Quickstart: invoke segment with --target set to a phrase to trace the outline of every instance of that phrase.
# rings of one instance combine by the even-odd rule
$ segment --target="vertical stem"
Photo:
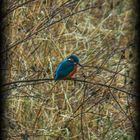
[[[5,92],[1,92],[4,90],[2,89],[4,88],[0,87],[0,139],[5,139],[6,134],[5,131],[6,127],[5,112],[5,97],[4,99]],[[6,24],[6,19],[4,22],[3,20],[3,16],[5,12],[4,12],[6,5],[6,3],[4,1],[0,0],[0,52],[3,51],[6,45],[5,32],[6,34],[5,30],[6,30],[4,25]],[[7,61],[4,61],[4,57],[7,56],[7,52],[6,54],[1,54],[0,57],[0,69],[5,69],[7,66]],[[6,71],[0,71],[0,84],[1,86],[4,82],[5,84],[6,76]]]

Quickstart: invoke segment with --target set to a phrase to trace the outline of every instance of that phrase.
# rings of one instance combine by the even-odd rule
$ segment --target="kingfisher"
[[[54,74],[54,80],[62,80],[62,79],[64,80],[72,78],[72,77],[77,71],[78,65],[81,66],[83,66],[78,62],[80,62],[78,57],[74,54],[72,54],[69,56],[64,60],[59,63]]]

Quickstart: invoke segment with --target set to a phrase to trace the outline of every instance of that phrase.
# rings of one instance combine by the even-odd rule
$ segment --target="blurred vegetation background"
[[[135,34],[134,28],[135,24],[134,0],[7,0],[7,6],[4,19],[7,21],[7,33],[5,36],[7,40],[7,47],[3,53],[7,53],[8,69],[5,69],[6,73],[7,84],[5,84],[5,93],[7,100],[7,104],[5,117],[7,120],[7,129],[5,130],[7,134],[7,139],[12,140],[100,140],[132,140],[136,128],[134,107],[135,93],[132,87],[134,83],[135,59],[133,55],[135,48],[134,40]],[[79,68],[75,76],[76,80],[64,80],[56,82],[53,79],[53,75],[58,63],[71,54],[75,54],[79,57],[81,64],[86,66],[83,68]]]

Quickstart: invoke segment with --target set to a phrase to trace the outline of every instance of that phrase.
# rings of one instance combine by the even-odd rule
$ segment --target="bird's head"
[[[66,58],[69,59],[73,61],[75,61],[73,62],[79,65],[82,66],[80,63],[79,59],[76,55],[72,54]]]

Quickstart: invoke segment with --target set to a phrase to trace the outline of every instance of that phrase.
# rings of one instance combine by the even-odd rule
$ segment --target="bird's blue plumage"
[[[72,54],[66,58],[69,59],[74,59],[72,60],[76,63],[79,63],[79,59],[76,55]]]
[[[54,78],[55,80],[59,80],[65,78],[68,74],[74,70],[74,66],[75,66],[74,62],[71,60],[65,59],[67,60],[64,60],[60,63],[59,63],[55,72]]]

